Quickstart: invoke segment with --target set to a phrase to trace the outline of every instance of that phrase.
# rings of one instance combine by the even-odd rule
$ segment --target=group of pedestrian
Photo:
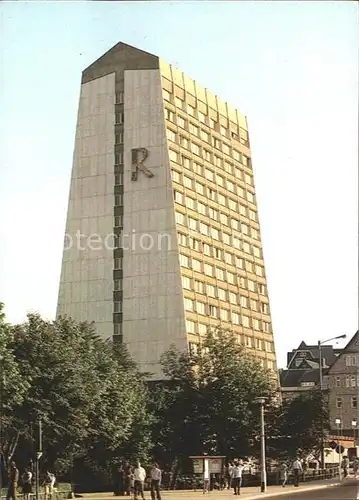
[[[292,467],[293,475],[294,480],[293,481],[294,486],[297,487],[299,486],[300,479],[303,473],[303,466],[301,460],[297,457],[293,463]],[[286,486],[288,480],[288,476],[289,468],[287,464],[288,463],[282,463],[280,467],[280,478],[282,487]]]
[[[233,462],[229,462],[227,469],[227,489],[233,488],[234,495],[240,495],[241,485],[242,487],[243,471],[246,466],[242,460],[234,460]]]
[[[15,461],[12,461],[10,465],[9,471],[8,486],[6,500],[17,500],[18,487],[21,486],[23,498],[23,500],[29,500],[33,491],[33,483],[34,475],[31,467],[26,467],[21,477]],[[49,471],[46,471],[42,484],[43,484],[45,491],[45,500],[51,500],[56,480],[55,475]]]
[[[115,494],[123,494],[126,496],[132,496],[133,494],[135,500],[139,498],[144,499],[144,494],[147,475],[146,470],[138,460],[136,467],[132,467],[127,461],[119,471],[119,481],[120,483]],[[154,463],[150,472],[150,480],[151,496],[152,500],[161,500],[161,491],[162,472],[157,463]]]

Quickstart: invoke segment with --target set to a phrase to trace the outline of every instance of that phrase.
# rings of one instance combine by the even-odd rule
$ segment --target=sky
[[[280,366],[285,366],[285,352],[297,347],[301,340],[312,343],[342,334],[353,335],[358,327],[358,2],[270,2],[188,2],[18,2],[1,2],[0,12],[0,301],[5,302],[7,318],[12,322],[23,321],[28,311],[37,311],[47,318],[55,317],[81,76],[83,70],[112,46],[121,41],[160,56],[239,109],[248,116],[260,222],[277,354]]]

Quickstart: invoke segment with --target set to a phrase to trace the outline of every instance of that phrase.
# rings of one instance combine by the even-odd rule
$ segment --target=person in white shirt
[[[32,472],[27,468],[26,468],[22,476],[22,491],[24,498],[24,500],[29,500],[32,492]]]
[[[242,476],[244,467],[243,464],[238,462],[239,461],[235,461],[231,472],[232,480],[232,484],[234,491],[234,495],[240,495],[240,490],[242,483]]]
[[[293,465],[294,481],[294,486],[297,487],[299,486],[300,475],[302,474],[302,470],[303,471],[301,462],[299,458],[298,458],[294,461]]]
[[[45,480],[44,485],[45,483],[45,500],[51,500],[53,494],[55,482],[56,482],[56,478],[54,474],[49,471],[46,472]]]
[[[144,468],[142,467],[140,462],[137,462],[137,466],[134,471],[134,496],[135,500],[139,499],[138,498],[139,493],[140,494],[142,499],[144,499],[144,484],[146,477],[146,472]]]
[[[158,464],[156,463],[155,463],[151,471],[151,496],[152,500],[161,500],[160,487],[161,486],[162,472],[159,468]]]
[[[229,490],[231,488],[232,484],[231,485],[232,479],[232,471],[233,467],[232,462],[229,462],[227,468],[227,489]]]

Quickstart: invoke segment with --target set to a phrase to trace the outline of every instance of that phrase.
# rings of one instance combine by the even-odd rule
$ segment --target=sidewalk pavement
[[[240,497],[244,500],[254,500],[262,498],[303,492],[310,491],[319,490],[338,485],[340,484],[339,479],[333,478],[329,480],[315,481],[308,483],[303,483],[297,488],[292,485],[289,485],[284,488],[280,486],[269,486],[266,493],[261,493],[259,487],[246,487],[242,488]],[[172,500],[190,500],[204,497],[202,490],[163,490],[161,493],[163,500],[169,499]],[[128,499],[131,497],[122,496],[116,497],[111,493],[88,493],[82,495],[85,500],[101,500]],[[225,500],[233,497],[233,490],[225,490],[221,491],[215,490],[208,493],[208,497],[213,497],[217,500]],[[150,491],[145,491],[145,499],[150,500]]]

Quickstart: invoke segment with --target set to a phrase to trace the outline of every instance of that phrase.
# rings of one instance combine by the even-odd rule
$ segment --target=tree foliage
[[[219,329],[209,333],[195,353],[183,354],[172,347],[162,358],[163,371],[169,380],[153,390],[152,395],[156,420],[154,440],[157,444],[154,451],[157,456],[168,463],[193,455],[206,453],[224,455],[228,457],[249,455],[256,448],[259,426],[259,397],[266,397],[268,408],[274,403],[276,394],[273,381],[269,375],[254,358],[248,356],[232,334]]]
[[[43,320],[39,315],[31,314],[23,325],[7,325],[3,316],[0,325],[0,347],[3,358],[5,380],[3,394],[4,406],[2,447],[5,458],[9,460],[11,451],[19,450],[18,457],[25,462],[32,458],[37,447],[38,422],[41,418],[43,430],[44,465],[56,468],[58,472],[65,473],[70,470],[75,458],[86,457],[87,462],[98,467],[108,467],[112,461],[124,456],[145,458],[148,453],[151,418],[146,406],[147,392],[145,382],[123,347],[114,348],[113,344],[98,337],[93,326],[86,323],[78,323],[68,318],[61,318],[51,322]]]

